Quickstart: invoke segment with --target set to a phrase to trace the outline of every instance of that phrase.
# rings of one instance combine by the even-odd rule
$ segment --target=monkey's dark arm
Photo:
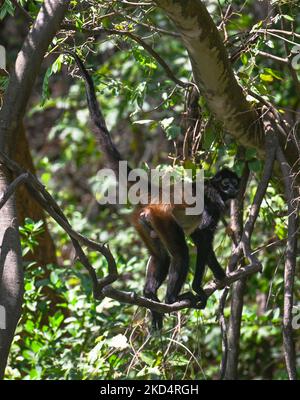
[[[197,250],[197,255],[195,271],[194,278],[192,285],[193,291],[197,293],[197,297],[191,292],[184,293],[179,296],[179,300],[188,298],[190,301],[194,302],[194,306],[197,308],[205,308],[207,300],[207,297],[202,287],[201,286],[205,268],[208,262],[208,255],[210,251],[210,239],[207,235],[205,231],[198,228],[191,234],[191,238],[196,246]]]
[[[202,283],[203,276],[205,271],[205,266],[208,265],[211,269],[216,279],[221,280],[226,276],[225,272],[220,265],[217,259],[213,248],[213,244],[214,230],[207,228],[198,228],[192,233],[191,237],[195,245],[196,245],[197,253],[195,272],[194,280],[192,285],[193,289],[197,293],[201,287]]]
[[[202,281],[205,270],[205,266],[207,265],[208,260],[208,256],[211,247],[210,242],[211,238],[208,230],[206,229],[202,230],[198,228],[191,234],[191,238],[196,246],[197,253],[194,279],[192,285],[193,290],[198,293],[201,288]],[[207,233],[209,236],[208,238]]]
[[[221,281],[222,280],[226,277],[226,274],[222,267],[220,265],[217,259],[214,251],[212,247],[211,250],[208,255],[207,262],[207,264],[212,271],[216,279]]]

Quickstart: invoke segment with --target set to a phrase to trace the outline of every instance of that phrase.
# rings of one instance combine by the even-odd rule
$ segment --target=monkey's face
[[[238,193],[239,189],[239,180],[235,178],[225,178],[221,180],[220,185],[221,192],[225,194],[228,199],[230,199],[235,198]]]
[[[217,173],[213,179],[213,183],[216,188],[220,193],[222,195],[223,199],[232,199],[236,197],[239,191],[239,190],[240,179],[239,178],[234,172],[227,169],[223,169]]]

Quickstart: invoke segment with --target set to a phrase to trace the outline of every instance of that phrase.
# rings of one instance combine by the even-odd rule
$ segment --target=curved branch
[[[167,304],[153,301],[141,296],[139,296],[132,292],[126,292],[118,290],[109,285],[102,289],[105,296],[106,296],[124,303],[145,307],[151,310],[156,311],[162,313],[168,313],[181,310],[185,308],[195,308],[194,304],[191,304],[190,300],[182,300],[178,302],[171,304]],[[237,281],[255,273],[260,271],[262,265],[258,264],[252,264],[241,268],[227,275],[223,281],[211,281],[204,287],[204,291],[208,297],[212,295],[215,291],[225,288],[223,286],[228,286]]]
[[[73,230],[67,219],[55,201],[36,177],[29,172],[25,171],[15,162],[9,159],[4,153],[0,152],[0,161],[5,164],[8,168],[18,176],[8,189],[4,194],[0,202],[0,210],[16,188],[22,183],[26,184],[32,196],[56,221],[69,235],[76,250],[79,259],[89,272],[93,285],[95,299],[102,299],[104,295],[125,303],[146,307],[152,310],[163,313],[167,313],[180,310],[184,308],[195,308],[194,304],[189,300],[184,300],[171,304],[166,304],[153,301],[137,295],[132,292],[126,292],[115,289],[110,285],[119,278],[115,261],[108,247],[86,238],[77,232]],[[252,264],[229,273],[223,281],[212,281],[203,288],[208,297],[212,295],[215,291],[223,288],[260,270],[262,266],[257,261]],[[104,278],[98,281],[95,270],[88,260],[79,244],[79,242],[94,250],[98,251],[107,259],[109,274]]]

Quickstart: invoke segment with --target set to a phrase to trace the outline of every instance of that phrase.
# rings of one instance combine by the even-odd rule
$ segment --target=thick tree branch
[[[2,149],[5,141],[6,151],[10,151],[10,147],[13,142],[12,133],[17,127],[24,114],[27,103],[35,80],[38,73],[45,54],[62,20],[70,2],[69,0],[48,0],[43,3],[37,18],[23,44],[22,48],[18,54],[13,70],[11,71],[9,85],[3,100],[3,105],[0,115],[0,129],[5,134],[0,136],[0,147]]]
[[[239,238],[240,242],[236,248],[230,263],[231,269],[238,262],[242,251],[246,259],[249,259],[252,265],[256,265],[261,270],[262,268],[261,263],[251,249],[251,238],[256,220],[258,216],[261,204],[266,192],[269,182],[271,178],[274,164],[277,146],[277,140],[274,125],[273,115],[265,106],[263,109],[263,122],[266,138],[266,159],[262,176],[257,189],[250,211],[249,216],[245,224],[241,237]],[[224,359],[221,372],[224,379],[237,379],[240,329],[243,305],[243,295],[245,290],[246,280],[242,279],[233,285],[233,290],[231,302],[231,311],[227,333],[227,347],[228,351],[227,357],[225,354],[226,366]],[[242,226],[242,216],[235,217],[237,225],[240,227]]]
[[[236,379],[238,370],[239,343],[241,322],[243,306],[244,292],[246,288],[246,279],[244,278],[232,284],[231,290],[232,296],[231,295],[230,315],[227,327],[223,311],[227,295],[229,291],[226,287],[221,297],[219,309],[219,319],[222,335],[223,348],[222,361],[220,371],[220,379]],[[232,201],[231,208],[231,226],[234,236],[234,243],[239,243],[240,243],[243,230],[244,199],[250,172],[247,162],[245,163],[244,170],[241,178],[240,191],[238,198]],[[238,265],[243,266],[245,265],[244,260],[240,260],[236,259],[236,265],[229,264],[232,271],[237,269]],[[237,158],[244,158],[245,152],[244,148],[239,148]],[[236,250],[237,245],[235,244],[233,251]]]
[[[258,122],[258,114],[247,101],[242,89],[238,84],[229,61],[228,56],[221,37],[204,4],[199,0],[155,0],[156,4],[163,9],[175,25],[188,51],[192,64],[195,81],[206,100],[211,110],[220,121],[224,124],[224,128],[236,139],[238,143],[246,147],[254,147],[263,160],[265,156],[264,135],[263,127]],[[290,166],[299,164],[299,154],[293,138],[288,138],[281,132],[278,137]]]
[[[172,304],[168,304],[152,301],[141,296],[138,296],[134,293],[126,292],[115,289],[110,285],[103,288],[103,293],[107,296],[114,299],[124,303],[133,304],[149,308],[151,310],[156,311],[162,313],[168,313],[178,311],[185,308],[195,308],[189,300],[184,300]],[[212,281],[205,285],[204,290],[207,296],[211,296],[214,292],[232,284],[232,283],[251,275],[261,270],[261,266],[257,264],[253,265],[250,264],[231,273],[227,275],[225,279],[221,282]]]
[[[36,77],[45,54],[61,22],[69,4],[69,0],[45,0],[42,5],[32,28],[28,34],[18,55],[14,68],[11,73],[8,87],[4,95],[2,108],[0,112],[0,151],[4,153],[13,153],[14,145],[17,140],[18,126],[20,121],[24,114],[29,97]],[[15,328],[20,316],[23,296],[23,279],[22,256],[18,231],[16,210],[14,196],[10,196],[0,211],[0,243],[1,247],[0,264],[0,305],[4,307],[7,315],[7,325],[5,330],[0,330],[0,379],[4,376],[7,359]],[[2,163],[0,169],[0,192],[4,203],[8,192],[15,188],[10,185],[11,175]],[[27,177],[23,176],[15,185],[16,188]]]

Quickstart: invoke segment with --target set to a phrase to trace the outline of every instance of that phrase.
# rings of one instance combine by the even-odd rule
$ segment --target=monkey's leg
[[[226,276],[226,274],[222,267],[220,265],[215,255],[213,248],[211,248],[209,253],[208,256],[207,262],[214,275],[216,279],[222,281]]]
[[[181,247],[178,246],[175,251],[171,252],[171,258],[167,288],[166,299],[166,303],[171,304],[175,302],[180,299],[179,294],[185,282],[188,271],[189,263],[189,257],[188,248],[185,242],[181,243]]]
[[[166,297],[166,303],[170,304],[176,302],[181,289],[185,281],[187,275],[189,264],[189,255],[188,246],[187,246],[184,233],[182,229],[177,223],[171,214],[160,215],[153,213],[151,216],[151,222],[152,226],[171,257]]]
[[[199,246],[197,246],[197,256],[196,260],[195,273],[192,285],[193,290],[198,294],[196,295],[198,295],[194,301],[197,305],[198,302],[198,308],[202,309],[206,307],[207,300],[207,296],[202,287],[202,282],[205,270],[206,260],[206,258],[202,253]]]
[[[168,272],[170,260],[166,253],[159,257],[152,255],[149,259],[147,267],[146,279],[146,283],[144,289],[144,294],[146,298],[159,302],[157,295],[157,291],[166,277]],[[161,330],[163,323],[163,315],[157,312],[151,311],[152,317],[152,326],[154,330]]]
[[[204,228],[204,230],[196,229],[191,236],[193,241],[196,246],[197,252],[195,271],[194,279],[192,285],[193,290],[198,294],[199,300],[202,304],[201,308],[205,308],[207,299],[207,297],[202,287],[202,282],[205,270],[205,267],[208,261],[208,257],[210,250],[210,243],[213,237],[212,233]]]
[[[150,252],[151,256],[148,261],[146,273],[146,282],[144,288],[144,296],[149,299],[159,302],[157,295],[157,291],[165,279],[169,270],[170,258],[159,238],[152,226],[147,214],[143,210],[134,221],[135,222],[135,226],[140,235]],[[152,327],[156,330],[160,330],[162,327],[163,319],[163,315],[157,312],[151,311],[152,317]]]

